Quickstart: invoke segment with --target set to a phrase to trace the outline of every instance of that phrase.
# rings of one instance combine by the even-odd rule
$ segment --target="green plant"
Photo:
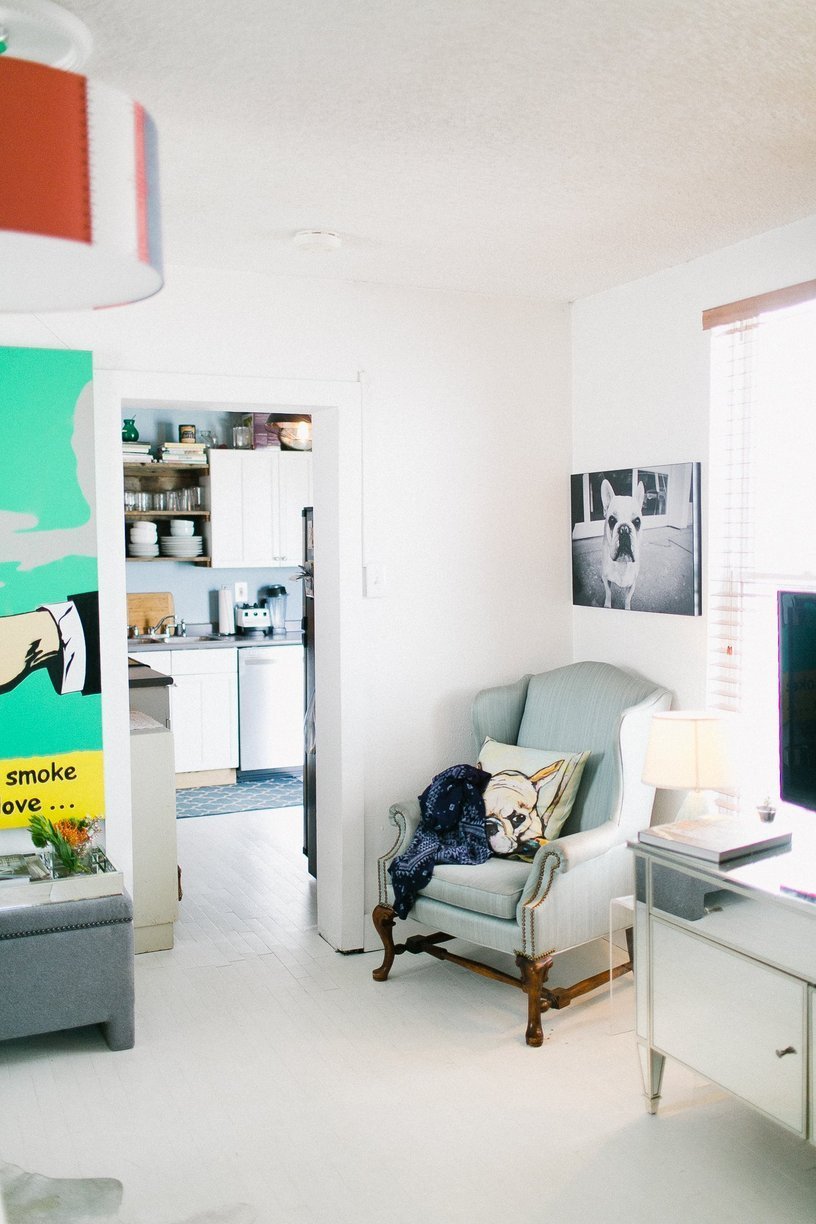
[[[92,839],[99,822],[91,816],[78,817],[70,816],[53,821],[42,813],[31,814],[28,828],[35,848],[41,849],[50,845],[58,862],[70,873],[87,873],[91,869],[85,861],[85,855],[92,843]]]

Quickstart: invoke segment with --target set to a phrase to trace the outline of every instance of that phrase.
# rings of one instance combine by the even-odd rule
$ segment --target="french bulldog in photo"
[[[516,770],[504,770],[493,775],[484,792],[484,798],[486,814],[485,827],[491,850],[495,855],[506,856],[524,849],[525,843],[544,836],[541,816],[536,807],[539,791],[544,781],[563,767],[563,760],[559,760],[538,771],[530,777]]]
[[[642,522],[642,509],[645,495],[644,483],[639,482],[635,496],[616,495],[610,482],[604,478],[601,488],[601,496],[605,519],[602,572],[605,594],[604,608],[612,607],[612,584],[618,586],[625,594],[625,610],[630,610],[632,598],[640,568],[640,538]]]

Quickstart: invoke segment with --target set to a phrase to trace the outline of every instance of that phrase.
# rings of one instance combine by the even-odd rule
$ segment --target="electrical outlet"
[[[236,604],[244,604],[248,603],[248,583],[240,581],[234,584],[234,594]]]

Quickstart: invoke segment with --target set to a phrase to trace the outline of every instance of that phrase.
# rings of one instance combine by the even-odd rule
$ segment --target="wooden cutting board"
[[[149,592],[127,594],[127,622],[129,626],[137,626],[140,634],[159,624],[163,617],[174,615],[174,600],[171,592]]]

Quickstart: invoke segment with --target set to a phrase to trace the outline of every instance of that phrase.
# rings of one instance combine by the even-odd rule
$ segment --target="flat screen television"
[[[816,592],[780,591],[778,597],[779,655],[779,726],[780,794],[783,801],[816,811]]]

